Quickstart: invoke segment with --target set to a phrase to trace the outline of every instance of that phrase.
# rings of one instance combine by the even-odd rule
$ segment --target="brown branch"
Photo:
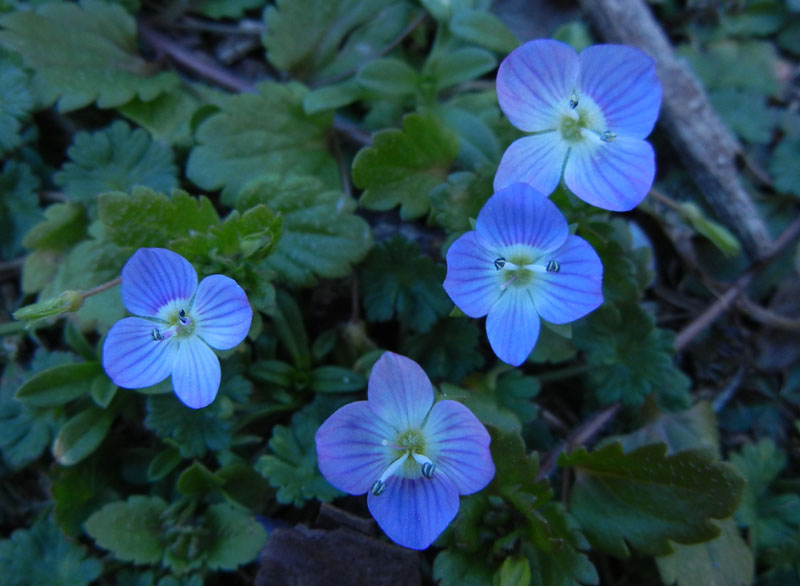
[[[636,46],[655,59],[658,74],[663,87],[663,101],[660,121],[694,179],[722,222],[731,228],[744,245],[745,252],[753,259],[761,258],[770,251],[770,236],[764,223],[740,180],[736,165],[737,156],[741,155],[741,147],[716,115],[700,83],[687,66],[676,58],[669,41],[643,0],[580,0],[581,7],[591,20],[599,34],[606,40]]]

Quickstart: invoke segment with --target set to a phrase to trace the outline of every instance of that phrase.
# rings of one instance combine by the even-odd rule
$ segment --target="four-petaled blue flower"
[[[142,388],[156,384],[171,375],[173,387],[178,398],[190,408],[203,408],[214,400],[220,384],[220,362],[211,348],[223,350],[237,346],[248,333],[253,313],[244,291],[234,280],[222,275],[212,275],[203,279],[198,286],[196,272],[189,262],[175,252],[158,248],[141,248],[129,259],[122,270],[121,292],[123,303],[129,312],[141,317],[127,317],[114,324],[103,345],[103,367],[114,383],[124,388]]]
[[[474,230],[463,235],[452,244],[446,255],[447,271],[444,288],[456,305],[471,318],[487,315],[486,326],[488,339],[496,355],[503,361],[516,366],[522,363],[532,351],[540,332],[540,317],[553,324],[564,324],[576,320],[597,308],[602,302],[602,264],[595,250],[580,237],[570,234],[566,219],[550,200],[527,184],[517,183],[499,191],[490,198],[479,213]]]
[[[652,187],[655,171],[655,158],[652,146],[644,140],[653,129],[661,103],[662,91],[653,60],[636,48],[618,45],[600,45],[588,47],[578,54],[569,46],[556,40],[534,40],[513,51],[500,65],[496,83],[500,107],[514,126],[533,135],[519,139],[510,145],[502,158],[494,182],[495,191],[517,182],[525,182],[547,195],[551,194],[563,176],[566,186],[582,200],[607,210],[626,211],[638,205]]]
[[[369,380],[367,401],[354,402],[339,409],[316,432],[316,447],[320,471],[334,487],[351,494],[368,493],[367,503],[371,513],[388,537],[402,546],[420,550],[428,547],[455,517],[459,507],[459,494],[471,494],[484,488],[494,476],[495,468],[489,450],[490,438],[485,428],[468,408],[453,400],[442,400],[435,403],[432,385],[420,366],[408,358],[386,351],[373,367]]]

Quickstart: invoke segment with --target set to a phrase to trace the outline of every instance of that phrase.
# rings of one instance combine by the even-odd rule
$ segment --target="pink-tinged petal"
[[[179,399],[186,405],[192,408],[197,409],[205,407],[213,401],[217,394],[220,382],[220,369],[219,360],[209,346],[197,337],[191,336],[179,340],[172,373],[173,388]]]
[[[338,489],[351,494],[362,494],[367,492],[393,460],[392,450],[382,443],[394,441],[395,432],[376,418],[367,401],[358,401],[341,407],[326,420],[317,431],[315,437],[318,464],[320,471],[329,483]]]
[[[242,342],[248,333],[252,318],[252,311],[244,291],[234,280],[222,275],[212,275],[203,279],[197,288],[194,303],[191,310],[191,316],[196,322],[195,333],[213,348],[224,350],[232,348]]]
[[[647,142],[640,139],[618,136],[611,142],[598,145],[586,142],[576,146],[572,149],[565,168],[565,183],[579,198],[594,206],[613,211],[627,211],[637,206],[649,192],[655,176],[655,154],[651,145]]]
[[[641,51],[633,47],[617,45],[597,45],[586,48],[579,56],[580,74],[578,85],[581,92],[590,95],[601,109],[608,125],[608,130],[634,138],[644,138],[650,134],[657,119],[662,97],[662,87],[656,73],[654,60]]]
[[[395,476],[387,480],[387,486],[381,495],[368,494],[367,502],[370,512],[386,535],[399,545],[416,550],[423,550],[430,546],[455,517],[459,507],[458,493],[452,482],[443,474],[434,474],[432,479],[421,477],[413,479]]]
[[[106,372],[115,384],[124,388],[143,388],[156,384],[169,376],[172,370],[176,350],[173,339],[157,341],[152,338],[152,331],[158,324],[138,317],[129,317],[116,322],[110,330],[104,342],[102,362]]]
[[[543,265],[551,260],[558,261],[560,268],[559,272],[536,273],[534,285],[530,289],[537,313],[544,319],[551,323],[560,324],[571,322],[582,317],[600,306],[603,302],[602,289],[603,266],[595,250],[584,240],[577,236],[569,236],[565,244],[542,260]]]
[[[158,248],[141,248],[135,252],[122,269],[121,291],[123,303],[130,313],[154,318],[163,307],[176,300],[190,300],[197,286],[197,275],[191,264],[181,256],[169,250]]]
[[[526,183],[548,197],[555,189],[561,178],[563,166],[570,146],[561,137],[560,132],[547,132],[521,138],[512,143],[504,153],[495,176],[493,184],[494,190],[498,191],[515,183]]]
[[[435,474],[443,473],[451,480],[460,494],[469,494],[479,491],[489,484],[496,472],[489,448],[490,437],[485,427],[469,409],[460,403],[450,400],[441,400],[434,405],[425,426],[426,452],[436,465]]]
[[[512,51],[499,67],[496,83],[498,99],[501,108],[514,126],[526,132],[531,132],[554,129],[559,125],[562,111],[567,108],[578,78],[578,60],[576,52],[569,45],[555,40],[533,40]]]
[[[433,390],[430,380],[420,366],[411,359],[386,351],[372,368],[368,385],[368,402],[374,414],[388,424],[396,431],[404,431],[410,429],[418,429],[422,424],[433,403]]]
[[[476,232],[478,240],[486,247],[495,250],[524,245],[543,252],[557,248],[564,242],[568,234],[568,225],[563,215],[549,199],[525,183],[516,183],[499,191],[490,198],[479,213],[476,223]]]
[[[503,361],[514,366],[518,366],[524,362],[532,351],[539,336],[540,320],[528,288],[517,288],[512,285],[506,291],[488,313],[486,324],[487,335],[491,346],[496,355]]]
[[[495,260],[502,255],[498,252],[492,252],[482,247],[477,239],[476,233],[472,231],[463,235],[452,244],[448,250],[446,258],[447,264],[447,273],[443,287],[455,304],[469,317],[481,317],[485,315],[500,296],[501,276],[495,266]]]

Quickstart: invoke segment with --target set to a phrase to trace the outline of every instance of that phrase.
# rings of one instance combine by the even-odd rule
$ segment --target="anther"
[[[159,331],[157,328],[153,328],[151,332],[151,336],[154,341],[161,341],[163,340],[163,336]]]
[[[386,483],[380,480],[376,480],[372,485],[370,492],[373,496],[378,496],[383,493],[386,488]]]
[[[559,262],[555,260],[549,260],[546,264],[545,268],[547,272],[551,272],[555,273],[560,272],[561,268]]]
[[[571,96],[569,101],[569,105],[571,109],[575,109],[577,107],[578,103],[578,96],[576,92],[573,92]]]
[[[614,141],[616,137],[616,133],[612,131],[607,130],[600,134],[600,139],[605,142],[609,143]]]
[[[506,259],[503,257],[498,257],[498,258],[494,260],[494,265],[496,269],[496,270],[500,270],[504,267],[506,263]]]
[[[426,463],[422,465],[422,474],[425,478],[432,479],[434,474],[435,468],[435,464],[431,462],[430,463]]]
[[[179,322],[183,325],[187,325],[191,322],[190,318],[186,317],[186,313],[184,309],[181,309],[178,315]]]

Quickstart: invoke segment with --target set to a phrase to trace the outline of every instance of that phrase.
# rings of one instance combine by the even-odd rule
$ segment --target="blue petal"
[[[436,466],[435,474],[443,473],[451,480],[460,494],[469,494],[479,491],[489,484],[496,472],[489,448],[490,437],[485,427],[469,409],[457,401],[443,400],[436,403],[432,409],[424,429],[426,444],[426,455],[434,461]]]
[[[602,111],[608,125],[608,130],[633,138],[644,138],[650,134],[657,119],[662,97],[662,87],[656,73],[654,60],[641,51],[633,47],[618,45],[597,45],[586,48],[579,56],[580,67],[579,88],[596,102]]]
[[[175,301],[188,302],[194,294],[197,284],[197,275],[192,265],[181,256],[169,250],[158,248],[141,248],[128,260],[122,270],[121,294],[124,306],[133,314],[150,317],[156,317],[161,309]]]
[[[566,165],[564,177],[567,187],[581,199],[594,206],[613,211],[627,211],[637,206],[644,198],[651,188],[655,173],[655,156],[652,146],[644,140],[619,136],[614,141],[597,145],[586,142],[577,145],[572,149]]]
[[[404,431],[410,429],[420,429],[425,418],[433,403],[433,388],[426,374],[418,364],[411,359],[386,351],[373,366],[368,385],[368,400],[373,413],[398,431]]]
[[[129,317],[116,322],[110,330],[103,344],[102,363],[107,374],[117,386],[128,388],[143,388],[156,384],[169,376],[172,370],[176,347],[172,338],[156,342],[151,335],[156,324],[143,318]]]
[[[549,199],[528,185],[521,183],[517,183],[499,191],[490,198],[479,213],[476,223],[476,231],[478,239],[486,247],[495,250],[524,245],[541,252],[556,249],[564,242],[568,234],[568,225],[563,215]]]
[[[569,100],[575,88],[578,75],[578,60],[576,52],[570,46],[558,41],[550,40],[536,40],[527,43],[516,49],[500,64],[496,82],[499,105],[514,126],[526,132],[533,132],[557,128],[560,123],[562,110],[568,107]]]
[[[488,313],[486,324],[487,335],[491,346],[496,355],[503,361],[514,366],[518,366],[524,362],[531,352],[538,338],[540,327],[540,320],[528,289],[515,287],[511,285]]]
[[[179,399],[186,405],[192,408],[197,409],[205,407],[213,401],[218,391],[220,382],[220,367],[218,358],[205,342],[194,336],[179,340],[172,373],[173,388]]]
[[[595,250],[582,238],[575,236],[569,236],[565,244],[560,248],[541,260],[543,264],[551,260],[556,260],[560,266],[559,272],[540,273],[536,275],[535,285],[530,289],[537,313],[544,319],[551,323],[560,324],[571,322],[589,313],[601,305],[603,301],[602,290],[603,266]]]
[[[252,318],[252,311],[244,291],[234,280],[222,275],[212,275],[200,281],[191,311],[192,318],[196,320],[195,333],[203,339],[211,347],[222,350],[233,348],[243,341],[249,330]]]
[[[385,491],[379,496],[368,494],[367,502],[369,510],[387,536],[399,545],[418,550],[425,550],[454,519],[459,507],[458,493],[452,482],[443,474],[435,474],[432,479],[421,477],[413,479],[394,476],[388,480]]]
[[[443,287],[455,304],[469,317],[480,317],[485,316],[501,294],[500,286],[502,279],[493,263],[501,255],[499,251],[492,252],[482,247],[474,231],[463,235],[450,246],[446,254],[447,272]]]
[[[563,166],[566,159],[569,146],[561,137],[559,132],[548,132],[518,139],[510,145],[503,155],[494,179],[493,186],[496,191],[518,182],[526,183],[543,194],[548,196],[555,190],[561,178]]]
[[[318,464],[320,471],[330,484],[338,489],[351,494],[365,494],[394,459],[392,450],[382,442],[394,442],[396,433],[375,416],[367,401],[358,401],[341,407],[326,420],[316,432],[315,438]]]

